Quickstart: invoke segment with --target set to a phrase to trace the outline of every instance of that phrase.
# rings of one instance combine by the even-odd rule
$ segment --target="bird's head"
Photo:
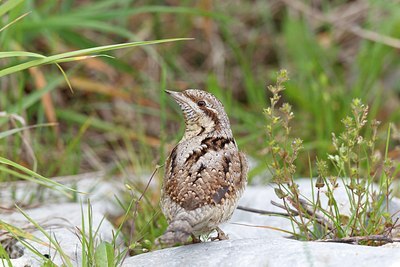
[[[198,135],[209,135],[210,133],[221,134],[227,137],[231,137],[232,135],[230,128],[229,120],[222,104],[215,96],[210,93],[196,89],[189,89],[181,92],[169,91],[165,91],[178,103],[184,115],[186,127],[185,136],[190,137]]]

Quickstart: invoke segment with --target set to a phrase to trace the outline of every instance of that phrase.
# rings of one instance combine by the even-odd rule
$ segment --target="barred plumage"
[[[232,135],[229,120],[220,101],[213,95],[204,91],[195,89],[189,89],[182,92],[167,91],[180,106],[185,118],[186,129],[183,137],[173,150],[167,159],[161,199],[161,208],[169,223],[166,233],[158,239],[159,243],[170,245],[176,243],[185,243],[191,234],[195,240],[201,234],[217,230],[220,239],[224,237],[223,232],[217,226],[228,220],[231,216],[244,189],[247,179],[247,161],[244,155],[238,151],[237,145]]]

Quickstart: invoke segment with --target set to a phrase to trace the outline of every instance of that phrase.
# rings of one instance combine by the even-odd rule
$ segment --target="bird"
[[[180,92],[165,90],[179,105],[185,119],[185,131],[182,138],[173,149],[166,160],[160,203],[161,209],[167,220],[168,226],[164,234],[156,240],[157,243],[166,246],[170,246],[178,244],[188,244],[190,236],[193,243],[201,242],[200,235],[209,234],[216,229],[218,235],[210,240],[227,240],[229,238],[218,226],[230,219],[247,184],[248,163],[245,154],[239,151],[231,129],[229,120],[222,103],[211,93],[197,89],[188,89]]]

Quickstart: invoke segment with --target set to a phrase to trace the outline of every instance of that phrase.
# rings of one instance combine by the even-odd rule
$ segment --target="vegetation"
[[[350,177],[349,191],[353,217],[343,218],[332,203],[327,210],[317,205],[320,188],[316,188],[314,209],[326,217],[338,229],[333,233],[324,225],[317,228],[293,218],[296,225],[300,226],[300,235],[306,239],[382,233],[386,228],[378,228],[384,222],[390,222],[381,206],[371,207],[368,190],[373,181],[380,183],[377,203],[383,203],[390,194],[389,184],[397,178],[389,163],[398,157],[397,145],[399,138],[394,126],[392,141],[379,141],[388,137],[389,122],[396,126],[400,118],[397,80],[399,65],[398,55],[400,14],[398,5],[389,1],[362,0],[306,1],[239,1],[231,2],[203,0],[195,2],[111,0],[89,1],[53,1],[9,0],[1,2],[0,55],[0,182],[22,179],[32,179],[67,193],[72,192],[45,178],[101,170],[125,180],[128,188],[125,196],[118,201],[127,213],[112,219],[134,254],[153,249],[153,242],[166,224],[158,208],[159,191],[156,186],[148,189],[142,179],[128,180],[128,173],[141,178],[164,163],[166,156],[183,132],[182,119],[176,106],[164,94],[165,89],[202,88],[214,93],[224,104],[232,123],[233,131],[241,149],[247,153],[254,163],[250,172],[250,181],[266,183],[273,180],[280,185],[277,192],[284,198],[290,196],[300,205],[293,177],[318,177],[316,184],[325,188],[333,196],[339,177]],[[261,114],[268,105],[270,96],[274,99],[270,108],[283,107],[266,115],[281,117],[280,129],[267,129],[270,138],[265,139],[265,124]],[[273,92],[266,90],[266,84],[271,84],[282,65],[289,70],[291,80],[281,77]],[[88,248],[84,252],[87,262],[95,262],[99,255],[94,251],[98,244],[87,241]],[[163,174],[161,169],[151,181],[158,185]],[[370,171],[383,164],[381,174],[371,175]],[[110,245],[102,243],[100,249],[109,254]],[[276,145],[290,153],[282,158]],[[376,150],[385,151],[379,160],[372,152]],[[372,122],[374,118],[382,122],[380,127]],[[335,137],[332,143],[332,133],[344,133]],[[289,161],[283,169],[280,160]],[[291,136],[299,137],[292,144]],[[372,207],[376,214],[367,214]],[[297,115],[292,121],[291,110]],[[282,91],[283,81],[287,90]]]
[[[368,114],[368,107],[361,103],[360,99],[354,99],[351,104],[352,114],[341,120],[344,125],[344,130],[338,137],[332,132],[332,141],[334,149],[334,154],[328,154],[327,158],[333,167],[329,168],[327,161],[318,159],[309,163],[316,166],[318,175],[313,184],[315,190],[310,198],[302,194],[295,180],[296,172],[295,162],[302,148],[302,140],[298,138],[291,140],[289,124],[294,117],[290,104],[284,103],[278,109],[277,104],[281,98],[280,93],[285,90],[283,83],[288,80],[286,71],[281,71],[278,77],[276,85],[268,87],[272,94],[270,107],[265,110],[267,121],[267,137],[269,151],[273,159],[269,165],[273,178],[273,182],[278,186],[274,189],[277,195],[283,202],[283,208],[287,211],[293,226],[293,231],[297,237],[307,240],[315,240],[326,239],[341,240],[353,237],[363,237],[360,243],[373,245],[388,242],[397,222],[393,221],[389,209],[389,202],[392,196],[391,190],[393,178],[398,170],[393,168],[393,163],[387,156],[388,141],[381,170],[377,171],[377,166],[380,162],[379,151],[375,151],[375,146],[379,122],[375,120],[369,122],[367,118]],[[340,206],[336,193],[339,188],[344,188],[349,206],[349,212],[343,211],[344,208]],[[372,130],[371,137],[365,137],[365,129],[368,125]],[[323,195],[326,196],[327,201],[323,201]]]

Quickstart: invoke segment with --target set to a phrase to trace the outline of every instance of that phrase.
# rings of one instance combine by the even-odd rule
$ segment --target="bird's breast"
[[[207,204],[216,205],[222,204],[227,197],[235,197],[237,194],[235,185],[238,179],[241,179],[241,164],[238,150],[235,142],[233,138],[229,138],[218,136],[216,137],[207,137],[196,139],[181,141],[171,153],[167,165],[166,176],[164,180],[164,191],[171,199],[179,204],[186,209],[194,209]]]

